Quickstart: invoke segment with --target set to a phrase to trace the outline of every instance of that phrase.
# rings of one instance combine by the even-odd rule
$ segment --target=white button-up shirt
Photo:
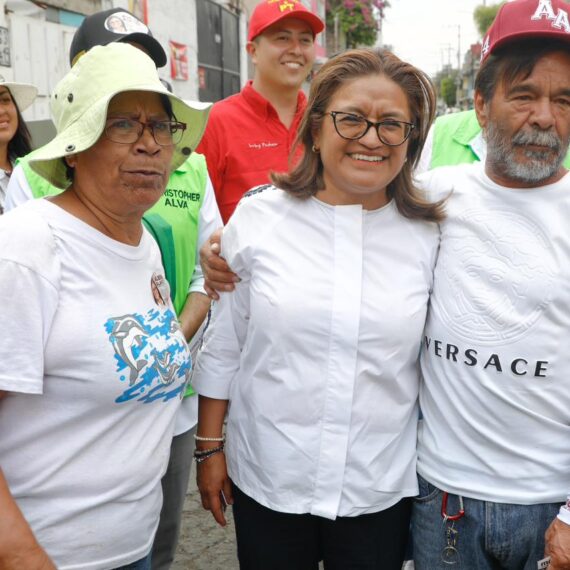
[[[273,188],[243,199],[224,231],[221,252],[242,280],[233,294],[223,294],[213,311],[213,319],[197,362],[193,383],[199,394],[229,401],[226,453],[230,477],[241,490],[264,506],[280,512],[309,513],[332,519],[383,510],[418,491],[415,472],[418,378],[417,361],[439,239],[437,224],[409,220],[401,216],[392,202],[377,211],[364,211],[360,205],[330,206],[314,198],[303,200]]]

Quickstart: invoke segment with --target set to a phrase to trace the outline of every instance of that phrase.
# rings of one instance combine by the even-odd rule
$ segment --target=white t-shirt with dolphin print
[[[60,570],[116,568],[140,559],[150,551],[161,508],[161,477],[166,468],[174,420],[191,368],[187,346],[172,309],[157,245],[145,229],[140,244],[134,247],[113,240],[43,198],[26,204],[0,218],[0,320],[4,332],[0,350],[0,389],[9,393],[0,402],[0,462],[12,493],[38,539]]]

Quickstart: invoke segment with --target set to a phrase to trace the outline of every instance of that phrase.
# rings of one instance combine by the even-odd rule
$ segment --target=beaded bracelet
[[[203,437],[196,434],[195,433],[194,438],[196,441],[209,442],[224,442],[225,440],[225,436],[219,437]]]
[[[212,452],[217,451],[221,451],[225,448],[223,444],[219,446],[207,449],[195,449],[194,453],[194,457],[198,457],[210,454]]]
[[[197,464],[201,463],[210,457],[218,453],[223,452],[225,446],[218,446],[220,447],[213,448],[209,450],[205,450],[200,452],[194,451],[194,458]]]

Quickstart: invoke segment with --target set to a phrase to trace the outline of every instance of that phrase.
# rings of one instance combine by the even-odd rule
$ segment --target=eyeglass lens
[[[162,146],[168,146],[179,143],[182,137],[184,130],[181,124],[174,121],[160,121],[143,123],[133,119],[116,119],[108,121],[105,131],[107,137],[111,140],[119,143],[128,144],[136,142],[141,136],[145,127],[150,129],[156,143]]]
[[[362,117],[348,113],[334,112],[333,118],[338,134],[344,138],[356,140],[363,137],[370,128],[376,128],[379,137],[382,142],[389,145],[396,146],[401,144],[408,138],[412,126],[407,123],[395,120],[388,120],[377,123],[373,123],[368,121]]]

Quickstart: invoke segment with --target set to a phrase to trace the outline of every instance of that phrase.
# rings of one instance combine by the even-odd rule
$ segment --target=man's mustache
[[[561,149],[562,143],[559,137],[553,132],[534,128],[533,130],[529,131],[522,130],[515,134],[512,139],[512,144],[516,146],[536,145],[537,146],[547,147],[557,152]]]

